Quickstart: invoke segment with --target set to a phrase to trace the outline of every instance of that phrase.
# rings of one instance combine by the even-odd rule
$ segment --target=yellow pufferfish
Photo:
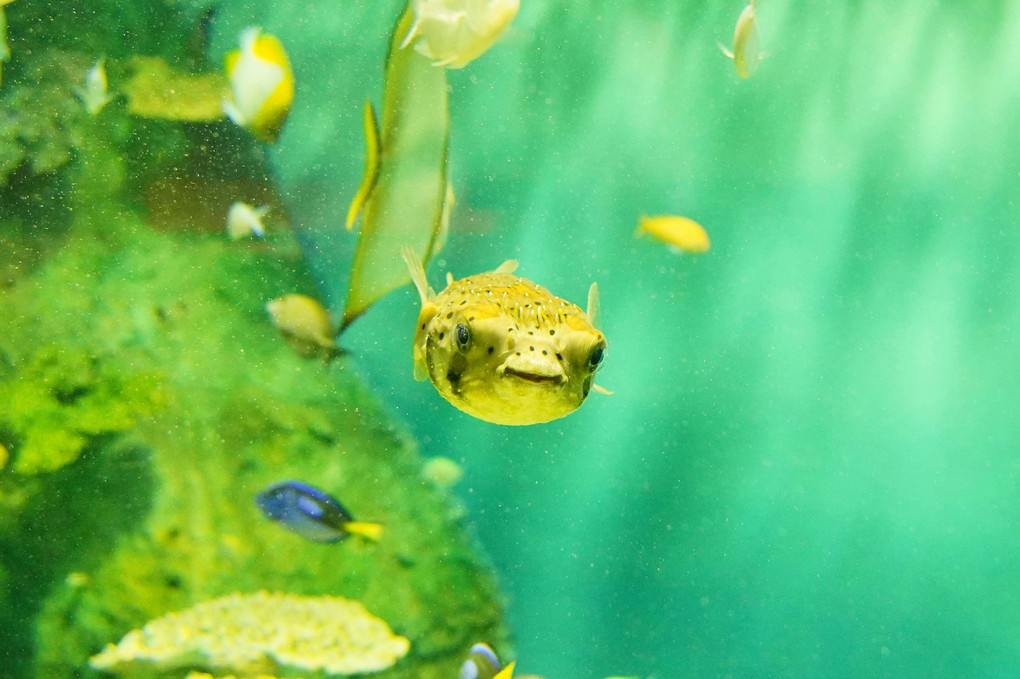
[[[567,415],[579,407],[591,389],[610,393],[594,384],[595,374],[605,355],[607,344],[604,334],[596,328],[598,309],[597,284],[591,284],[587,312],[529,280],[513,275],[518,263],[510,259],[494,271],[456,280],[447,273],[447,287],[437,294],[429,287],[423,267],[413,252],[405,248],[402,253],[422,302],[413,346],[414,374],[419,381],[429,377],[439,393],[455,407],[481,420],[502,425],[523,425],[547,422]]]

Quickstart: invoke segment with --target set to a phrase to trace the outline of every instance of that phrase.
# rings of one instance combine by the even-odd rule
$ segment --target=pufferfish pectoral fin
[[[423,307],[429,303],[435,298],[436,294],[428,284],[424,268],[415,251],[408,245],[401,246],[401,255],[405,262],[412,280],[419,293]]]
[[[419,293],[422,306],[418,319],[413,347],[413,360],[414,378],[420,382],[428,378],[428,371],[426,359],[427,326],[439,311],[439,307],[434,302],[436,294],[428,284],[424,269],[414,250],[406,245],[401,248],[401,254],[407,266],[413,282]]]
[[[506,260],[491,273],[504,274],[511,274],[515,272],[519,265],[518,260]]]

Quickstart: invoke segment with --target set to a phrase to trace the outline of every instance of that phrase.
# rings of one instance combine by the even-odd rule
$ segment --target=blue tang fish
[[[481,642],[473,645],[469,651],[468,658],[462,665],[458,679],[512,679],[515,663],[514,661],[503,667],[492,648],[487,644]]]
[[[256,495],[255,502],[267,517],[309,540],[317,542],[337,542],[353,534],[374,540],[378,538],[383,528],[380,524],[355,521],[351,515],[336,499],[316,488],[294,480],[288,480],[271,485]]]

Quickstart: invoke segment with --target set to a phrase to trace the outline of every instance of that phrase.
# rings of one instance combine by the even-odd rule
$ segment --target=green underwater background
[[[322,297],[336,315],[342,310],[355,240],[341,225],[364,168],[363,102],[380,99],[387,44],[403,2],[222,0],[145,2],[16,0],[5,7],[12,60],[4,65],[0,96],[0,441],[10,457],[0,469],[0,679],[100,677],[87,658],[146,621],[214,597],[260,589],[355,598],[412,642],[410,654],[378,677],[454,677],[470,644],[487,640],[522,673],[557,679],[627,677],[1016,677],[1020,669],[1020,3],[759,1],[758,15],[765,58],[752,78],[741,81],[715,42],[728,43],[743,2],[525,1],[509,32],[483,57],[450,75],[450,175],[458,197],[447,245],[427,268],[432,285],[520,259],[519,273],[582,307],[589,284],[598,281],[609,352],[598,382],[615,393],[593,395],[571,416],[542,426],[501,427],[464,416],[411,374],[411,344],[419,300],[411,285],[382,299],[339,338],[346,353],[328,365],[300,358],[280,339],[263,308],[266,300],[294,290]],[[297,94],[278,144],[263,146],[231,123],[183,123],[131,117],[122,98],[91,118],[71,90],[102,56],[115,94],[135,54],[159,56],[182,68],[216,71],[244,28],[254,24],[280,37],[293,63]],[[256,491],[287,477],[313,482],[388,531],[378,543],[311,544],[265,521],[251,501]],[[272,208],[266,240],[231,244],[218,221],[197,228],[176,213],[240,191]],[[633,233],[640,215],[671,213],[696,218],[713,239],[710,252],[686,256]],[[449,490],[422,480],[422,459],[439,455],[459,462],[466,476]]]

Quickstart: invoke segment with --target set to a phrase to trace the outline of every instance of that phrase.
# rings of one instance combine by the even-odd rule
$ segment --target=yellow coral
[[[184,679],[239,679],[234,675],[229,675],[221,677],[216,677],[213,675],[207,673],[195,671],[191,671]],[[262,674],[246,679],[278,679],[276,676]],[[302,679],[301,677],[295,677],[293,679]]]
[[[127,670],[136,663],[153,663],[164,669],[187,666],[229,670],[249,674],[257,672],[268,673],[284,668],[290,671],[319,671],[326,674],[343,675],[381,671],[391,666],[409,650],[408,639],[393,634],[385,622],[373,616],[358,602],[330,596],[314,597],[260,591],[253,594],[236,594],[200,603],[187,610],[171,613],[148,623],[140,630],[132,630],[116,645],[112,644],[89,660],[92,668],[111,671]]]

